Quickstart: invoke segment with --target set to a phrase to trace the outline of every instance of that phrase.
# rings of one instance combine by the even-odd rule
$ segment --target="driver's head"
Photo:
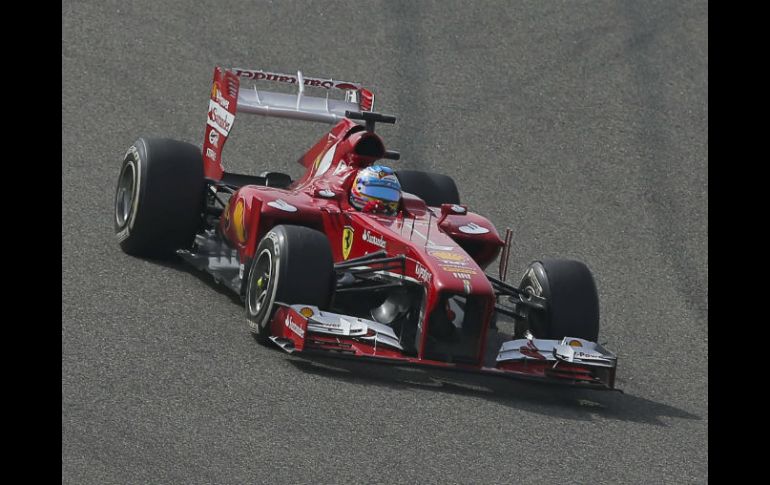
[[[361,169],[357,174],[350,192],[350,203],[359,210],[370,212],[379,212],[392,215],[396,213],[401,196],[401,188],[400,183],[393,170],[386,166],[375,165]]]

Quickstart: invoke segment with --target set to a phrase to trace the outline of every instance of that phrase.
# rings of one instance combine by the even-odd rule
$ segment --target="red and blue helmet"
[[[401,185],[393,170],[389,167],[380,165],[373,165],[360,170],[356,176],[350,192],[350,202],[355,208],[362,210],[377,206],[377,210],[394,215],[397,211],[401,196]]]

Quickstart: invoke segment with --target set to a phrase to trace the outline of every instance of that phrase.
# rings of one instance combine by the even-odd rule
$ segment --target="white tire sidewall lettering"
[[[128,219],[120,231],[115,235],[120,243],[129,237],[135,223],[139,202],[141,188],[142,174],[142,165],[138,151],[135,146],[131,146],[128,150],[124,159],[124,165],[131,165],[133,174],[133,183],[134,189],[132,194],[130,214]],[[147,147],[143,139],[141,141],[145,147],[145,153],[147,153]]]
[[[272,311],[275,301],[279,282],[280,266],[280,246],[278,243],[279,237],[271,230],[267,235],[265,240],[269,239],[272,243],[271,262],[273,266],[271,278],[268,284],[273,285],[267,300],[262,304],[268,308],[264,313],[264,317],[259,321],[254,321],[255,315],[251,313],[251,305],[249,301],[250,297],[251,287],[247,296],[247,309],[250,318],[248,320],[249,325],[253,331],[268,328],[269,324],[274,312]],[[258,254],[254,260],[249,273],[249,285],[257,284],[254,280],[254,273],[259,256]],[[264,248],[260,254],[265,251],[269,251],[269,248]]]

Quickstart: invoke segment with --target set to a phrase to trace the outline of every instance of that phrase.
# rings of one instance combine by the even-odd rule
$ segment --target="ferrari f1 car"
[[[242,297],[248,326],[258,340],[291,353],[319,353],[407,365],[418,365],[535,379],[602,389],[614,389],[617,356],[599,345],[599,303],[593,276],[583,262],[544,258],[528,266],[518,287],[505,282],[512,234],[508,229],[502,239],[492,222],[462,205],[455,182],[447,175],[407,170],[394,171],[403,192],[395,214],[363,212],[351,206],[349,195],[356,172],[384,160],[400,160],[399,152],[388,150],[375,130],[376,123],[395,124],[395,117],[374,112],[374,93],[357,83],[256,70],[215,68],[202,150],[194,145],[168,139],[139,138],[126,152],[120,171],[115,200],[115,232],[123,252],[142,257],[180,256]],[[305,173],[295,180],[283,173],[268,171],[255,175],[227,172],[222,162],[223,148],[232,131],[237,112],[329,123],[334,126],[298,160]],[[496,352],[486,346],[501,314],[510,318],[514,325]],[[497,278],[484,271],[499,257],[499,274]],[[257,88],[272,82],[271,91]]]

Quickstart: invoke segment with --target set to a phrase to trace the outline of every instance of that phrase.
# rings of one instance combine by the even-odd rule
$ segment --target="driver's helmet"
[[[389,167],[380,165],[373,165],[359,170],[354,180],[350,193],[350,202],[356,209],[367,212],[379,212],[392,215],[396,213],[401,196],[401,185],[393,170]]]

